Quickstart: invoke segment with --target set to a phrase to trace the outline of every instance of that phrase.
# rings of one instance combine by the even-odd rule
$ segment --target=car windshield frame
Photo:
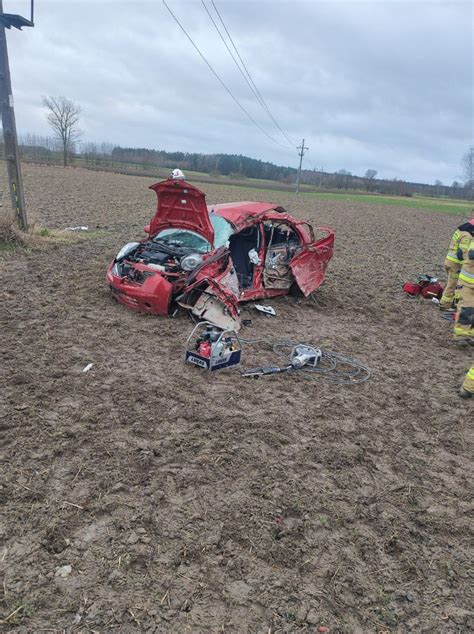
[[[234,227],[224,218],[220,216],[211,210],[209,213],[209,215],[214,231],[214,248],[219,248],[223,246],[228,246],[229,238],[234,232]]]

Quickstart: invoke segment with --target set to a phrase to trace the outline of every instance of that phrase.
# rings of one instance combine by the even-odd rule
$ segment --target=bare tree
[[[337,172],[336,173],[336,188],[340,188],[344,187],[347,191],[348,187],[350,178],[352,175],[350,171],[343,169],[342,169]]]
[[[443,190],[442,191],[443,184],[441,180],[437,179],[434,181],[434,185],[436,189],[435,191],[436,195],[441,195]]]
[[[473,191],[474,187],[474,146],[471,146],[462,158],[461,164],[463,168],[463,175],[465,183],[465,187]]]
[[[93,142],[86,142],[82,144],[81,153],[87,163],[91,163],[97,162],[98,157],[98,153],[97,144]]]
[[[82,109],[71,100],[63,96],[55,97],[43,97],[43,104],[49,111],[47,119],[57,138],[60,143],[63,157],[63,166],[67,166],[70,155],[74,152],[75,144],[81,137],[81,132],[78,127],[79,116]]]
[[[367,191],[370,191],[372,184],[372,183],[374,179],[377,174],[377,170],[372,169],[368,169],[365,174],[365,182]]]

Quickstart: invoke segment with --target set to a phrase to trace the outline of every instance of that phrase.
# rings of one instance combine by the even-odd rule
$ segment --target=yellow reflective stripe
[[[457,335],[470,338],[472,337],[474,340],[474,328],[472,327],[468,324],[461,324],[460,325],[458,321],[456,321],[453,330],[454,334]]]
[[[474,366],[472,366],[468,372],[467,375],[468,378],[474,380]]]
[[[472,274],[463,269],[461,269],[458,279],[468,284],[470,284],[474,285],[474,273]]]
[[[450,249],[457,249],[458,245],[459,245],[459,241],[461,237],[461,232],[457,229],[452,236],[450,245]]]
[[[463,260],[459,260],[455,255],[451,255],[451,253],[448,253],[446,257],[446,259],[455,263],[462,264]]]

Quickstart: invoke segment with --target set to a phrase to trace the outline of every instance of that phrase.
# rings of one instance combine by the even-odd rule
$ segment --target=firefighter
[[[459,393],[462,398],[470,398],[474,397],[474,365],[472,365],[466,374],[464,382],[461,388]]]
[[[447,283],[440,301],[440,310],[446,310],[452,309],[459,297],[457,290],[458,278],[462,262],[458,257],[457,252],[460,246],[461,241],[469,241],[474,228],[474,219],[460,225],[456,230],[452,236],[448,252],[445,261],[445,265],[447,276]]]
[[[469,344],[474,345],[474,222],[468,223],[471,228],[467,235],[463,235],[460,240],[459,247],[456,254],[461,263],[461,269],[459,273],[458,282],[460,289],[460,297],[457,309],[455,320],[453,336],[455,341],[463,344],[467,342]]]

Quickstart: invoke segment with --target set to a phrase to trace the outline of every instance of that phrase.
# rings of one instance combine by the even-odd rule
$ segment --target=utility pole
[[[20,166],[14,108],[10,73],[5,28],[14,27],[21,30],[22,26],[33,26],[33,0],[31,0],[31,19],[29,20],[18,15],[3,13],[3,1],[0,0],[0,106],[3,132],[4,148],[12,206],[20,228],[25,232],[28,227],[27,218],[24,200],[23,186]]]
[[[300,158],[296,184],[296,194],[300,193],[299,192],[300,181],[302,165],[302,162],[305,150],[306,150],[310,149],[304,145],[305,141],[303,138],[301,146],[298,146],[297,149],[300,150],[299,155]]]

